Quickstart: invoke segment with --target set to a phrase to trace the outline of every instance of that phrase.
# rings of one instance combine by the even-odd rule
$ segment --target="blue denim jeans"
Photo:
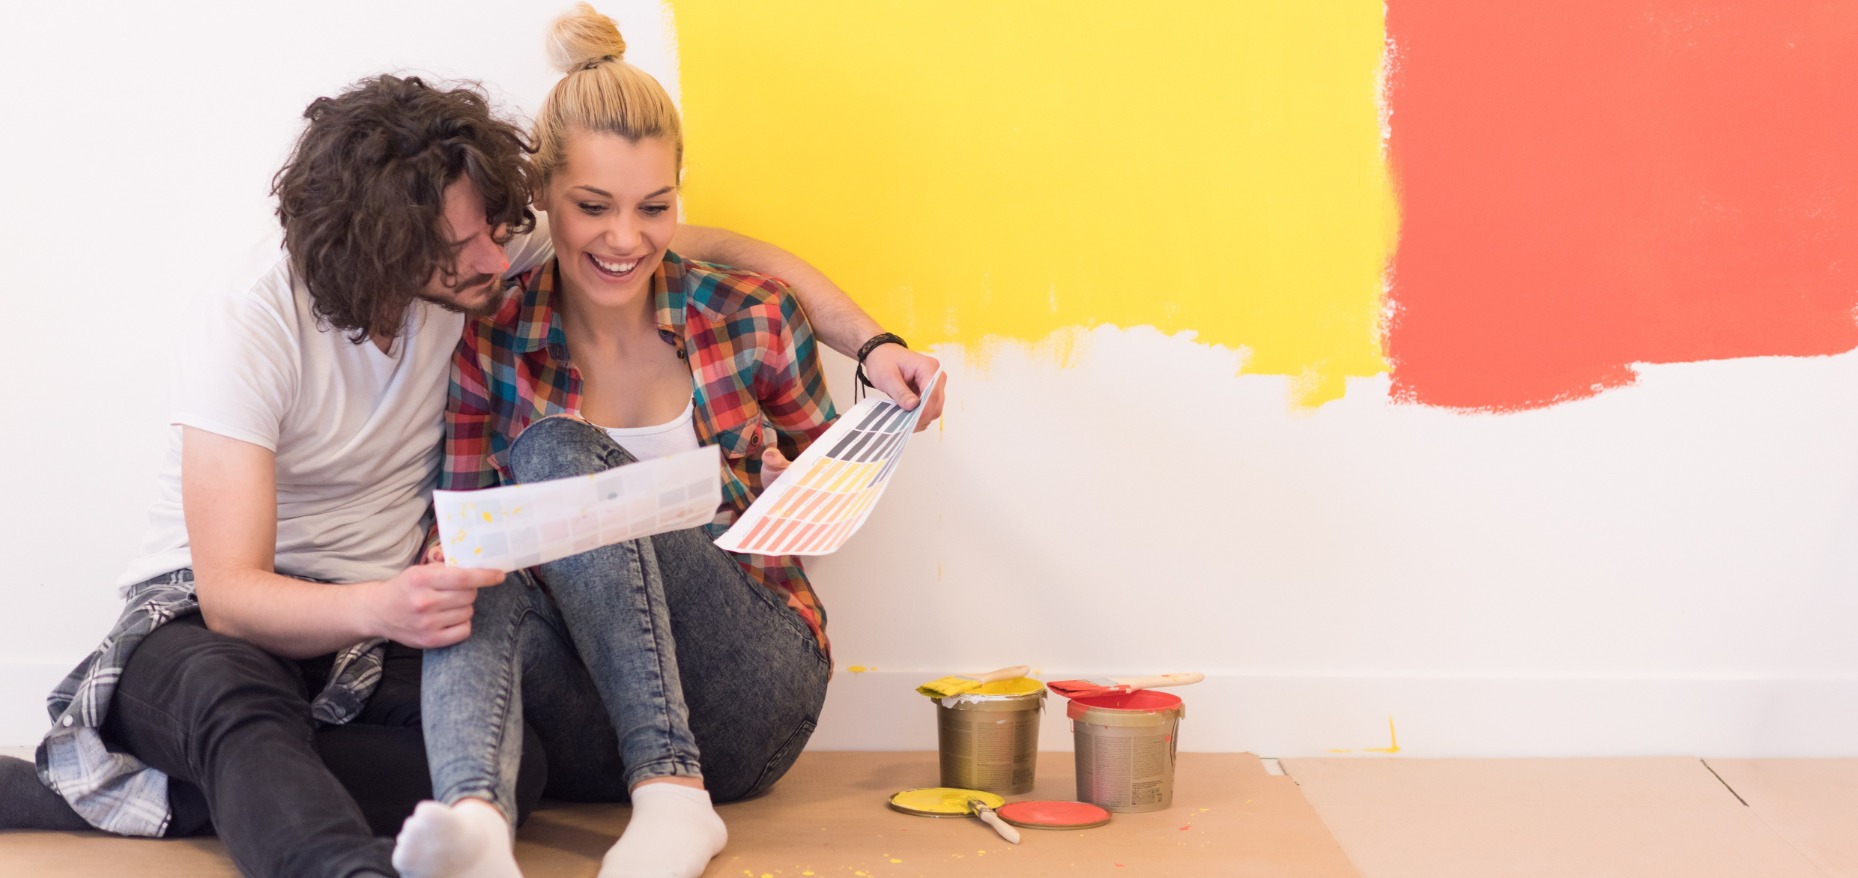
[[[548,796],[578,801],[626,801],[631,787],[652,777],[702,777],[716,802],[760,794],[791,767],[815,727],[825,694],[830,665],[809,628],[779,594],[759,585],[699,527],[599,548],[542,565],[479,592],[468,640],[425,654],[422,709],[435,795],[448,804],[473,795],[512,812],[524,721],[540,737],[549,765]],[[635,461],[603,431],[572,418],[554,417],[535,422],[509,447],[510,468],[519,483],[591,474]]]

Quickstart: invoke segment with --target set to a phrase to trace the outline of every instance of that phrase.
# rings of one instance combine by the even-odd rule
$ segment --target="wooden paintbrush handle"
[[[993,809],[975,802],[975,810],[978,817],[990,826],[1005,840],[1013,844],[1021,844],[1021,838],[1017,828],[1007,823],[997,816]]]
[[[1204,678],[1204,674],[1199,672],[1189,672],[1185,673],[1176,673],[1136,678],[1114,678],[1114,682],[1131,691],[1143,689],[1186,685],[1201,682]]]
[[[986,683],[1026,676],[1030,669],[1028,665],[1020,665],[1002,668],[982,674],[977,675],[972,678],[982,683]]]

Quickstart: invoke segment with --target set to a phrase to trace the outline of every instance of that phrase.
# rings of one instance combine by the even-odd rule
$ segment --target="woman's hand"
[[[792,463],[777,449],[771,447],[764,449],[762,456],[762,468],[760,474],[761,485],[763,492],[782,476]]]

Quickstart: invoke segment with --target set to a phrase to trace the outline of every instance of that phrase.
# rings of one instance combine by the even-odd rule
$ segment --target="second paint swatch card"
[[[794,462],[790,469],[757,499],[715,544],[728,551],[770,555],[825,555],[837,550],[861,526],[888,484],[918,422],[922,406],[908,412],[887,398],[866,398],[843,415]],[[927,400],[942,377],[939,371],[921,392],[921,398]]]

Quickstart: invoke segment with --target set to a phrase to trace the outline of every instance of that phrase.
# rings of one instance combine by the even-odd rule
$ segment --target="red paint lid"
[[[1110,812],[1098,805],[1073,801],[1021,801],[1007,804],[995,809],[997,815],[1003,820],[1016,826],[1037,829],[1082,829],[1105,825],[1111,818]]]
[[[1184,704],[1178,696],[1153,690],[1138,690],[1132,692],[1073,698],[1067,709],[1067,716],[1074,719],[1082,717],[1086,709],[1140,712],[1158,712],[1178,709]]]

